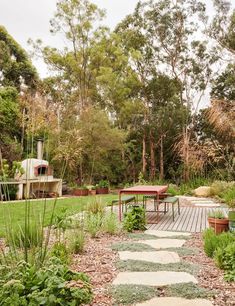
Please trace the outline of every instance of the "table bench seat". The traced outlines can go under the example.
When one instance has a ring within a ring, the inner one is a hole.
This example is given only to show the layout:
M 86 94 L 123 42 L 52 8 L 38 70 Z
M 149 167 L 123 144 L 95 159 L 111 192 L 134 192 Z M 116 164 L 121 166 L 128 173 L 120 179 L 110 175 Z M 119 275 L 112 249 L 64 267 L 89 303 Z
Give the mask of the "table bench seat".
M 171 196 L 169 196 L 161 200 L 161 203 L 164 203 L 168 205 L 169 203 L 172 207 L 172 210 L 173 222 L 175 218 L 174 207 L 176 203 L 178 207 L 178 213 L 180 216 L 180 210 L 179 199 L 177 197 Z
M 135 196 L 122 196 L 121 200 L 122 208 L 123 211 L 123 205 L 127 205 L 129 203 L 134 202 L 135 204 L 136 200 Z M 114 199 L 113 201 L 112 199 L 111 205 L 111 209 L 113 212 L 113 205 L 117 204 L 118 202 L 119 204 L 119 199 Z

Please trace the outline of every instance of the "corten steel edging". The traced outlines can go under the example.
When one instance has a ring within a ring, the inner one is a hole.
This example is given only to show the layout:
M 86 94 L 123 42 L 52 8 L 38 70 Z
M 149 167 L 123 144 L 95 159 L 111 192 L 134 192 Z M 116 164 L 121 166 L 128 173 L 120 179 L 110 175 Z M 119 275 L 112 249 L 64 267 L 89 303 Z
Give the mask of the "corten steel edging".
M 159 195 L 162 193 L 166 192 L 168 188 L 168 186 L 160 186 L 163 188 L 159 188 L 159 190 L 152 190 L 152 187 L 151 190 L 147 190 L 147 188 L 144 188 L 144 190 L 140 188 L 141 189 L 131 190 L 130 188 L 121 190 L 119 192 L 119 221 L 122 221 L 122 217 L 121 202 L 121 195 L 124 194 L 133 194 L 146 195 L 144 194 L 156 195 L 157 199 L 157 202 L 159 202 Z M 159 211 L 157 214 L 157 220 L 159 216 Z M 146 187 L 148 186 L 143 186 Z M 157 189 L 157 185 L 156 188 Z

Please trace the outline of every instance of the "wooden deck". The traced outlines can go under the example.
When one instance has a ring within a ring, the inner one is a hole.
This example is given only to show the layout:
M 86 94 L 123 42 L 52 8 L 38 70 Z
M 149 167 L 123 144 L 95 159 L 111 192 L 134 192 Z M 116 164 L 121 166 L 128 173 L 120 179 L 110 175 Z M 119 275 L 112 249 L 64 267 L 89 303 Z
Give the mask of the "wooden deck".
M 159 218 L 157 221 L 157 212 L 147 212 L 148 229 L 160 230 L 171 231 L 175 231 L 195 233 L 201 232 L 208 227 L 207 217 L 209 212 L 216 210 L 223 210 L 226 215 L 227 213 L 227 209 L 223 208 L 198 207 L 193 207 L 187 206 L 189 207 L 181 207 L 181 213 L 179 216 L 175 208 L 175 220 L 173 223 L 172 213 L 170 209 L 167 214 L 164 215 L 163 213 L 159 214 Z M 155 224 L 148 224 L 153 223 Z

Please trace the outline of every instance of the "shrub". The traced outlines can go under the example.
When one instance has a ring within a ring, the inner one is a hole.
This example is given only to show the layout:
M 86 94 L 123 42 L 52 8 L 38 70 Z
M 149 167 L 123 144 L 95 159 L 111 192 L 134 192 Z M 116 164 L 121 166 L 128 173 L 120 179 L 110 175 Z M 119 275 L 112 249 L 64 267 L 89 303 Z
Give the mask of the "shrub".
M 131 232 L 134 230 L 145 230 L 146 228 L 145 229 L 146 222 L 145 211 L 143 207 L 135 206 L 133 206 L 131 210 L 124 215 L 123 228 L 129 232 Z
M 226 271 L 225 278 L 226 280 L 231 281 L 235 281 L 235 240 L 234 238 L 234 242 L 228 244 L 225 248 L 221 247 L 217 248 L 214 255 L 215 261 L 218 267 Z
M 235 186 L 235 183 L 233 182 L 220 181 L 216 181 L 212 183 L 211 187 L 211 191 L 212 195 L 214 195 L 221 196 L 222 194 L 223 193 L 228 189 L 234 186 Z
M 76 230 L 75 230 L 70 238 L 69 245 L 69 250 L 73 253 L 75 254 L 82 253 L 84 249 L 85 241 L 85 234 L 83 230 L 84 229 L 78 229 Z
M 221 195 L 221 197 L 224 201 L 230 208 L 235 208 L 235 186 L 234 186 L 232 187 L 231 187 L 225 190 Z
M 73 272 L 57 258 L 51 258 L 47 265 L 39 269 L 34 266 L 22 261 L 13 269 L 7 266 L 2 266 L 0 269 L 0 301 L 4 301 L 4 305 L 14 306 L 21 305 L 46 305 L 50 306 L 61 305 L 66 305 L 70 306 L 86 304 L 90 303 L 92 299 L 92 295 L 88 277 L 82 273 Z
M 85 218 L 85 229 L 88 231 L 92 238 L 95 238 L 101 229 L 102 225 L 102 215 L 100 213 L 94 214 L 90 213 L 90 214 L 88 213 Z
M 109 182 L 106 180 L 101 180 L 100 182 L 99 180 L 98 187 L 101 188 L 108 188 L 109 186 Z
M 205 230 L 203 234 L 204 244 L 204 250 L 207 256 L 209 257 L 213 257 L 217 248 L 221 248 L 223 249 L 227 247 L 230 243 L 235 243 L 235 237 L 232 233 L 226 232 L 221 233 L 220 235 L 216 235 L 212 228 Z
M 102 227 L 104 232 L 108 233 L 112 235 L 117 234 L 119 231 L 120 230 L 119 225 L 116 214 L 112 213 L 109 213 L 104 217 Z
M 58 258 L 63 264 L 69 264 L 70 260 L 69 250 L 65 244 L 65 243 L 60 242 L 56 242 L 53 246 L 50 252 L 50 256 Z

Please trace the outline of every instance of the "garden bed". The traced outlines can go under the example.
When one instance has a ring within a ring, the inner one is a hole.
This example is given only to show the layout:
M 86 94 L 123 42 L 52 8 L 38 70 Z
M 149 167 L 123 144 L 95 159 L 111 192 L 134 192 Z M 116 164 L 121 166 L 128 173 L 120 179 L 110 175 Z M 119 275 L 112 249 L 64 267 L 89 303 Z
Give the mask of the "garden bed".
M 187 241 L 185 245 L 187 247 L 197 247 L 199 250 L 199 252 L 192 255 L 182 256 L 183 259 L 191 263 L 195 263 L 201 266 L 201 268 L 197 276 L 198 281 L 198 285 L 205 288 L 215 292 L 214 301 L 214 305 L 219 306 L 235 306 L 235 283 L 233 282 L 229 283 L 224 280 L 224 272 L 218 268 L 216 266 L 213 259 L 207 257 L 203 249 L 202 234 L 195 234 L 192 238 Z

